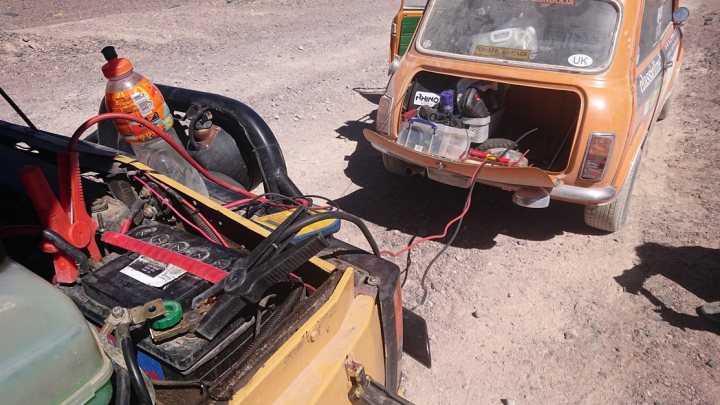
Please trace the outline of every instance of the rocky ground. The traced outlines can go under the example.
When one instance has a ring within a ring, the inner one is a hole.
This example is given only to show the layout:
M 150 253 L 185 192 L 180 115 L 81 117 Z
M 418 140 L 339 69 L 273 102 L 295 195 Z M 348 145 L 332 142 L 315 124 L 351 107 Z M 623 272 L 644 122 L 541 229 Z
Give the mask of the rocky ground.
M 433 368 L 428 370 L 409 359 L 403 361 L 403 385 L 407 396 L 417 403 L 543 403 L 712 404 L 720 402 L 720 329 L 698 317 L 694 308 L 709 300 L 720 300 L 719 183 L 714 161 L 720 153 L 717 139 L 720 128 L 720 50 L 720 4 L 714 0 L 683 0 L 693 13 L 685 34 L 687 53 L 671 117 L 656 126 L 635 189 L 629 223 L 622 231 L 607 235 L 582 225 L 582 208 L 555 202 L 546 210 L 532 211 L 513 206 L 507 193 L 479 187 L 460 235 L 428 275 L 429 299 L 415 310 L 427 319 L 432 340 Z M 397 2 L 270 1 L 119 1 L 106 4 L 83 0 L 49 3 L 0 0 L 0 83 L 40 128 L 66 135 L 95 112 L 104 89 L 99 49 L 109 44 L 134 61 L 136 68 L 156 82 L 218 93 L 245 101 L 265 117 L 283 145 L 290 173 L 302 190 L 336 199 L 342 208 L 367 220 L 380 245 L 394 250 L 407 244 L 412 235 L 436 233 L 461 210 L 465 191 L 423 180 L 394 177 L 383 170 L 380 155 L 369 146 L 361 134 L 386 83 L 389 27 Z M 420 274 L 443 245 L 432 241 L 413 250 L 404 297 L 406 305 L 414 308 L 421 298 Z M 363 247 L 361 234 L 347 225 L 340 236 Z M 1 119 L 17 121 L 10 109 L 0 104 Z M 405 256 L 395 260 L 404 268 Z

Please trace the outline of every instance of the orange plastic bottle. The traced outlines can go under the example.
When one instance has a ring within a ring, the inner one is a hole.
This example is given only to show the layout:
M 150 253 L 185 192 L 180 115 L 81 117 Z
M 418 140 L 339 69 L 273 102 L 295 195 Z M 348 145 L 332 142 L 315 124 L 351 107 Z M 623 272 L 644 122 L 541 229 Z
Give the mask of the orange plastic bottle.
M 108 80 L 105 97 L 106 111 L 126 113 L 146 119 L 162 129 L 166 133 L 180 146 L 180 141 L 173 127 L 173 117 L 158 88 L 142 75 L 134 71 L 132 63 L 127 59 L 118 57 L 114 47 L 108 46 L 101 50 L 107 61 L 101 70 Z M 133 122 L 118 119 L 114 120 L 117 129 L 125 141 L 129 142 L 138 160 L 158 171 L 204 195 L 208 195 L 207 189 L 199 173 L 162 139 L 147 128 Z

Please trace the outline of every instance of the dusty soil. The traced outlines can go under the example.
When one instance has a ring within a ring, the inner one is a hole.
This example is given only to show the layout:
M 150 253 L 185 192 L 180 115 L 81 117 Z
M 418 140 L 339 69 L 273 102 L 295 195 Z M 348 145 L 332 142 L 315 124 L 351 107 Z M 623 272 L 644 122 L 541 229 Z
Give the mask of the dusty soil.
M 716 167 L 720 121 L 720 50 L 720 4 L 714 0 L 690 0 L 682 2 L 694 12 L 685 34 L 687 52 L 671 118 L 657 125 L 640 171 L 627 228 L 614 234 L 602 234 L 582 225 L 582 208 L 555 202 L 546 210 L 532 211 L 513 206 L 507 193 L 479 187 L 460 235 L 428 275 L 429 299 L 415 310 L 429 321 L 434 367 L 428 370 L 409 359 L 403 361 L 403 385 L 407 396 L 418 403 L 546 403 L 711 404 L 720 402 L 720 329 L 698 317 L 694 309 L 706 301 L 720 300 L 719 183 Z M 264 116 L 282 143 L 291 175 L 304 191 L 335 198 L 344 209 L 367 220 L 381 245 L 395 250 L 408 242 L 412 235 L 434 233 L 461 210 L 465 191 L 419 179 L 402 179 L 383 172 L 380 156 L 361 138 L 386 82 L 388 34 L 396 2 L 270 1 L 118 1 L 106 5 L 86 0 L 44 3 L 0 0 L 0 82 L 40 128 L 66 135 L 95 112 L 104 89 L 99 49 L 110 43 L 134 62 L 137 69 L 157 82 L 213 92 L 244 100 Z M 404 297 L 407 306 L 415 307 L 421 295 L 420 274 L 442 245 L 433 241 L 414 250 Z M 347 225 L 340 236 L 363 247 L 361 234 Z M 0 104 L 1 119 L 17 121 L 10 109 Z M 395 260 L 404 267 L 406 258 Z

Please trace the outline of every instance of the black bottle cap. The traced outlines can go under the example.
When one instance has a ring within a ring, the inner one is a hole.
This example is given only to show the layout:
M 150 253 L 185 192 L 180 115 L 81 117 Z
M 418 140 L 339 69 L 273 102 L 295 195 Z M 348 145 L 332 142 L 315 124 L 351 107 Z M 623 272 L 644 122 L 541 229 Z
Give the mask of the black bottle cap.
M 101 51 L 107 61 L 118 58 L 118 55 L 113 46 L 105 46 Z

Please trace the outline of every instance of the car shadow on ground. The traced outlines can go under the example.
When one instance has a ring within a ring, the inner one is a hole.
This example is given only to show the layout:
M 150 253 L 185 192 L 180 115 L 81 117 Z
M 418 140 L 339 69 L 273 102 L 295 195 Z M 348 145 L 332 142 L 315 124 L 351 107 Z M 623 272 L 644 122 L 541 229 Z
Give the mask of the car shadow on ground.
M 624 287 L 627 292 L 634 294 L 641 294 L 648 299 L 651 303 L 659 308 L 658 313 L 664 321 L 678 328 L 715 332 L 720 334 L 720 324 L 705 319 L 697 315 L 690 315 L 678 312 L 671 308 L 673 301 L 665 302 L 645 284 L 653 276 L 660 275 L 670 280 L 706 302 L 720 301 L 720 250 L 695 246 L 676 247 L 663 245 L 655 243 L 646 243 L 636 248 L 637 255 L 640 260 L 639 264 L 615 278 L 618 283 Z
M 467 195 L 467 190 L 442 184 L 416 176 L 409 178 L 390 174 L 384 169 L 380 152 L 376 151 L 362 135 L 363 128 L 374 128 L 375 111 L 355 121 L 349 121 L 336 130 L 338 137 L 357 143 L 354 152 L 346 157 L 348 164 L 345 173 L 350 180 L 360 188 L 336 200 L 342 209 L 372 223 L 408 234 L 424 236 L 441 232 L 445 224 L 461 212 Z M 491 249 L 498 234 L 504 234 L 518 239 L 537 241 L 548 240 L 565 232 L 590 235 L 597 235 L 602 233 L 583 224 L 583 207 L 554 201 L 546 209 L 536 210 L 519 207 L 512 203 L 511 194 L 494 188 L 478 185 L 475 189 L 471 208 L 464 221 L 462 230 L 452 246 L 463 248 Z

